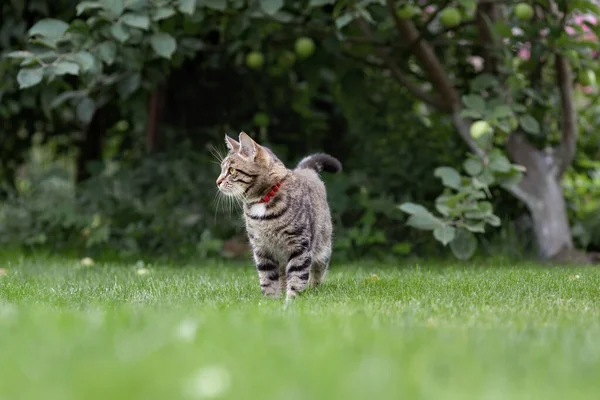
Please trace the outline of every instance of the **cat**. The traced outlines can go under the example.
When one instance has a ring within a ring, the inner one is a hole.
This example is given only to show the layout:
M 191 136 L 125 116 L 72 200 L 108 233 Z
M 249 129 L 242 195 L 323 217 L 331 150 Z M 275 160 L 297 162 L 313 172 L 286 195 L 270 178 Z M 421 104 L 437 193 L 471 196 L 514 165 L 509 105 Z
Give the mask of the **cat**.
M 263 295 L 280 297 L 285 289 L 287 301 L 293 299 L 309 285 L 315 287 L 323 282 L 329 265 L 332 251 L 332 224 L 325 186 L 319 176 L 320 171 L 336 173 L 342 170 L 342 162 L 327 154 L 313 154 L 301 160 L 294 170 L 288 169 L 269 148 L 260 145 L 242 131 L 238 142 L 225 134 L 225 141 L 229 151 L 221 163 L 221 172 L 216 182 L 219 192 L 242 201 L 246 231 L 252 250 L 261 289 Z

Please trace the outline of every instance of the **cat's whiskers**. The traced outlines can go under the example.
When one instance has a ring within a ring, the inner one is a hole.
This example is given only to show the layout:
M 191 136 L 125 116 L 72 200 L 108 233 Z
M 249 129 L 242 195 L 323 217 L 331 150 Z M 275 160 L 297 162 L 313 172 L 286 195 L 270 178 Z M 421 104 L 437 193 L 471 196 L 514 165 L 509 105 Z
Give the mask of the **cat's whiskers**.
M 219 149 L 214 145 L 210 145 L 209 148 L 210 153 L 218 160 L 218 164 L 221 164 L 222 160 L 223 161 L 225 157 L 226 156 L 221 154 Z
M 217 214 L 218 214 L 220 206 L 222 202 L 223 195 L 221 191 L 219 190 L 217 190 L 213 199 L 213 203 L 215 203 L 214 223 L 216 225 Z

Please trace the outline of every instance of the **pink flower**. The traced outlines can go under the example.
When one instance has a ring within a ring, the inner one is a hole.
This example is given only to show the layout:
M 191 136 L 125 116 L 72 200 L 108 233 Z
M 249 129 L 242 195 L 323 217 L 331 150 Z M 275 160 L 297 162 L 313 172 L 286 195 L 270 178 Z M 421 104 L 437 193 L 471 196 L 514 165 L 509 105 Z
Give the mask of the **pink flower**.
M 518 57 L 526 61 L 527 61 L 530 59 L 531 53 L 530 55 L 530 50 L 525 48 L 521 48 L 518 53 Z
M 584 40 L 588 40 L 593 42 L 597 42 L 598 38 L 592 29 L 587 24 L 597 25 L 598 21 L 596 17 L 591 15 L 578 15 L 573 18 L 572 25 L 565 26 L 565 31 L 570 35 L 574 35 L 578 32 L 573 26 L 573 24 L 579 26 L 583 32 L 580 38 Z
M 518 57 L 524 60 L 524 61 L 528 61 L 530 59 L 531 55 L 531 43 L 529 42 L 525 42 L 522 47 L 518 50 Z
M 468 62 L 474 67 L 475 71 L 480 72 L 483 68 L 484 64 L 484 60 L 482 57 L 478 56 L 470 56 L 472 57 L 468 57 Z

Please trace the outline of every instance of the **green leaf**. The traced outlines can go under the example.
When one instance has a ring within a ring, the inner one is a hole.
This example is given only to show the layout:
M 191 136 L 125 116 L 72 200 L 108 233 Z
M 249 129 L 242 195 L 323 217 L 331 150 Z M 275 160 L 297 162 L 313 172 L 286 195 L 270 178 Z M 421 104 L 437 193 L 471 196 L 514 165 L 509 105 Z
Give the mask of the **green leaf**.
M 32 52 L 26 51 L 13 51 L 8 53 L 5 57 L 10 58 L 14 58 L 23 59 L 23 58 L 27 59 L 32 58 L 35 56 Z
M 69 91 L 63 92 L 57 96 L 51 101 L 49 105 L 51 109 L 58 107 L 66 101 L 77 98 L 88 95 L 87 94 L 87 92 L 83 90 L 78 90 L 80 91 Z
M 487 201 L 484 201 L 477 203 L 477 211 L 470 211 L 465 213 L 465 217 L 471 219 L 483 219 L 489 215 L 491 215 L 493 211 L 493 207 L 491 203 Z
M 475 233 L 485 233 L 485 222 L 483 221 L 478 221 L 466 220 L 463 227 L 469 231 Z
M 443 202 L 436 201 L 435 207 L 440 214 L 444 216 L 448 216 L 450 215 L 452 210 L 445 204 L 443 204 Z
M 30 28 L 28 32 L 30 36 L 40 35 L 46 38 L 53 39 L 57 39 L 62 38 L 69 27 L 69 25 L 63 21 L 55 19 L 47 18 L 39 21 Z
M 472 95 L 468 95 L 462 96 L 462 100 L 466 107 L 470 109 L 474 110 L 484 115 L 486 111 L 486 107 L 485 100 L 481 97 L 482 96 L 470 94 Z
M 267 14 L 272 15 L 276 13 L 282 8 L 284 4 L 284 0 L 260 0 L 260 6 L 263 11 Z
M 512 105 L 512 109 L 516 112 L 521 113 L 525 112 L 527 109 L 525 105 L 518 103 L 516 103 Z
M 114 62 L 117 52 L 117 47 L 115 43 L 111 41 L 105 41 L 99 44 L 97 49 L 99 58 L 107 64 L 110 65 Z
M 112 13 L 116 15 L 118 18 L 123 12 L 125 7 L 124 2 L 124 0 L 102 0 L 103 3 L 106 8 L 112 11 Z
M 485 218 L 485 222 L 486 222 L 490 225 L 495 227 L 499 227 L 501 225 L 501 221 L 499 217 L 493 214 L 490 215 L 489 215 Z
M 434 176 L 440 178 L 445 186 L 452 188 L 457 190 L 461 188 L 461 178 L 459 173 L 454 168 L 448 167 L 439 167 L 434 170 Z
M 174 15 L 176 14 L 176 12 L 173 8 L 169 7 L 161 7 L 157 9 L 152 13 L 152 20 L 154 21 L 158 21 L 169 18 Z
M 468 118 L 477 119 L 482 118 L 483 114 L 475 110 L 471 109 L 464 109 L 460 111 L 460 116 L 464 118 Z
M 490 74 L 484 73 L 471 80 L 471 87 L 473 92 L 480 92 L 488 88 L 491 88 L 497 86 L 498 82 L 497 78 Z
M 320 7 L 325 5 L 334 4 L 335 2 L 335 0 L 310 0 L 308 7 Z
M 429 213 L 423 214 L 419 214 L 411 215 L 407 221 L 407 225 L 418 229 L 425 230 L 434 230 L 438 228 L 443 226 L 443 222 L 437 218 L 433 214 Z
M 340 30 L 354 20 L 355 16 L 351 13 L 345 13 L 335 20 L 336 27 L 339 31 Z
M 443 196 L 438 198 L 437 201 L 442 202 L 449 207 L 452 208 L 456 207 L 459 203 L 469 195 L 469 193 L 465 191 L 461 191 L 451 196 Z
M 470 158 L 469 158 L 463 163 L 463 167 L 467 173 L 471 176 L 475 176 L 479 175 L 482 171 L 483 169 L 483 165 L 480 159 Z
M 429 212 L 426 208 L 421 205 L 413 203 L 407 202 L 400 205 L 398 208 L 405 213 L 413 215 L 414 214 L 422 214 L 429 213 Z
M 444 225 L 444 226 L 436 228 L 433 233 L 434 237 L 445 246 L 449 244 L 454 238 L 456 233 L 456 229 L 452 226 L 448 225 Z
M 121 19 L 123 23 L 127 25 L 132 27 L 137 28 L 144 30 L 148 29 L 150 25 L 150 20 L 147 15 L 128 13 L 123 15 Z
M 498 152 L 494 152 L 490 154 L 490 161 L 489 166 L 493 171 L 506 173 L 510 171 L 512 165 L 506 156 Z
M 122 23 L 118 22 L 111 26 L 111 32 L 112 36 L 120 42 L 123 43 L 129 39 L 130 35 L 126 28 L 124 27 Z
M 22 89 L 34 86 L 41 82 L 43 77 L 44 71 L 44 67 L 38 67 L 40 68 L 22 69 L 17 73 L 17 79 L 20 89 Z
M 511 187 L 515 185 L 519 184 L 522 179 L 523 175 L 523 171 L 518 167 L 522 166 L 511 165 L 511 169 L 508 173 L 504 174 L 498 174 L 498 179 L 501 185 L 505 187 Z
M 412 203 L 407 202 L 399 206 L 402 211 L 411 215 L 407 221 L 407 225 L 412 226 L 418 229 L 427 230 L 432 230 L 437 228 L 443 226 L 443 223 L 424 207 L 420 205 Z
M 95 60 L 94 56 L 88 52 L 84 50 L 80 51 L 74 55 L 74 59 L 79 65 L 84 72 L 88 71 L 94 66 Z
M 524 115 L 519 118 L 519 123 L 522 128 L 528 133 L 533 134 L 539 134 L 540 132 L 540 126 L 537 120 L 535 120 L 532 116 L 527 114 L 528 115 Z
M 104 8 L 104 5 L 99 2 L 95 1 L 85 1 L 78 4 L 77 3 L 76 10 L 76 15 L 78 16 L 82 14 L 87 10 L 91 9 L 95 9 Z
M 477 240 L 473 233 L 459 227 L 456 231 L 455 239 L 450 242 L 450 247 L 453 253 L 458 259 L 463 260 L 467 260 L 473 256 L 477 247 Z
M 160 56 L 164 58 L 170 59 L 172 55 L 176 50 L 177 44 L 174 38 L 170 35 L 163 32 L 152 35 L 150 39 L 151 45 L 155 52 Z
M 96 109 L 95 103 L 92 99 L 88 97 L 84 97 L 77 105 L 76 110 L 76 114 L 78 119 L 83 123 L 88 124 L 92 119 L 95 112 L 95 107 Z
M 489 168 L 485 168 L 482 173 L 478 178 L 482 183 L 488 186 L 492 185 L 495 181 L 496 180 L 493 171 Z
M 141 77 L 139 73 L 134 73 L 123 79 L 120 85 L 117 86 L 117 90 L 119 94 L 122 99 L 126 99 L 128 97 L 137 90 L 140 86 L 141 81 Z
M 512 110 L 509 106 L 505 105 L 500 105 L 496 107 L 495 107 L 492 114 L 492 117 L 497 119 L 509 117 L 509 116 L 513 115 L 513 111 Z
M 67 61 L 62 61 L 58 63 L 53 67 L 55 73 L 58 75 L 64 75 L 68 74 L 73 75 L 78 75 L 80 70 L 80 68 L 78 64 L 73 62 Z
M 227 7 L 227 0 L 199 0 L 199 5 L 213 10 L 220 11 L 225 11 Z
M 196 7 L 196 0 L 179 0 L 179 8 L 180 12 L 185 13 L 183 14 L 193 15 Z

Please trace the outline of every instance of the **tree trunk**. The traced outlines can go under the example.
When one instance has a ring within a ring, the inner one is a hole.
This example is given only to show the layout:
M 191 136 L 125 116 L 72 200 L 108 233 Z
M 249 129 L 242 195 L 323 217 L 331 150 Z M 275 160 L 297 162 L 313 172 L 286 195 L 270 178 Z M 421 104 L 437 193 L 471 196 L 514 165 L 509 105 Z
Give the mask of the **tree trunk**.
M 165 94 L 165 87 L 160 87 L 152 93 L 149 101 L 146 142 L 147 151 L 152 152 L 160 150 L 163 144 L 159 134 L 160 124 L 164 110 Z
M 573 244 L 569 222 L 567 217 L 566 204 L 562 187 L 559 181 L 549 174 L 547 172 L 545 176 L 540 176 L 536 192 L 534 196 L 536 200 L 530 204 L 526 203 L 532 217 L 534 231 L 536 236 L 539 254 L 542 259 L 553 259 L 564 253 L 573 250 Z
M 85 136 L 78 146 L 79 153 L 77 158 L 76 181 L 80 182 L 91 177 L 88 168 L 88 163 L 95 161 L 100 161 L 102 157 L 102 143 L 108 129 L 118 120 L 119 112 L 116 106 L 104 105 L 96 110 L 92 119 L 85 132 Z
M 507 144 L 507 150 L 513 161 L 525 167 L 526 173 L 519 185 L 514 187 L 512 191 L 514 195 L 525 203 L 531 214 L 540 259 L 549 260 L 556 259 L 573 252 L 574 246 L 567 214 L 566 203 L 563 190 L 553 156 L 537 149 L 527 141 L 523 135 L 512 134 Z

